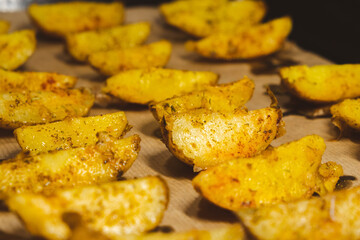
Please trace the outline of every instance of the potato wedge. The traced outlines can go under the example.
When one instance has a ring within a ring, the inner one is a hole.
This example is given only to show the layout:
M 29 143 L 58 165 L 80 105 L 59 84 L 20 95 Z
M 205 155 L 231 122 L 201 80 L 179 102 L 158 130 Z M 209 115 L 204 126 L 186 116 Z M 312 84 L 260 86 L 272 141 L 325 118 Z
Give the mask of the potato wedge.
M 126 70 L 144 68 L 157 67 L 161 67 L 165 66 L 170 58 L 172 50 L 172 46 L 170 42 L 166 40 L 155 42 L 147 45 L 125 49 L 121 49 L 98 52 L 91 54 L 90 55 L 88 60 L 91 66 L 98 70 L 105 75 L 114 75 L 118 73 Z
M 138 234 L 155 228 L 161 221 L 168 204 L 168 189 L 166 183 L 159 177 L 147 177 L 143 178 L 75 188 L 71 189 L 59 190 L 49 196 L 45 196 L 38 194 L 20 194 L 14 195 L 6 201 L 10 209 L 15 212 L 21 217 L 29 231 L 33 234 L 42 236 L 48 239 L 68 239 L 71 235 L 71 231 L 62 218 L 66 213 L 75 213 L 80 215 L 82 221 L 88 229 L 99 231 L 110 237 L 114 237 L 129 234 Z
M 331 120 L 334 125 L 339 128 L 340 132 L 340 136 L 341 138 L 343 132 L 346 128 L 347 126 L 353 129 L 360 130 L 360 99 L 346 99 L 341 102 L 331 106 L 330 110 L 332 115 L 332 116 Z
M 360 213 L 360 187 L 356 187 L 351 189 L 343 190 L 335 192 L 320 198 L 314 198 L 310 200 L 305 200 L 284 204 L 286 203 L 255 209 L 244 209 L 236 213 L 252 233 L 259 239 L 328 239 L 360 239 L 360 234 L 359 230 L 360 226 L 360 221 L 359 217 Z
M 35 50 L 36 46 L 36 42 L 35 33 L 33 30 L 22 30 L 11 33 L 7 34 L 0 34 L 0 68 L 8 70 L 13 70 L 19 67 L 26 62 L 31 55 L 32 55 Z
M 108 114 L 83 118 L 82 117 L 74 118 L 67 118 L 62 121 L 47 124 L 31 126 L 25 126 L 15 129 L 14 134 L 18 143 L 24 152 L 28 152 L 31 154 L 36 154 L 53 150 L 59 150 L 71 148 L 82 147 L 93 145 L 98 141 L 97 134 L 100 132 L 105 132 L 114 137 L 118 138 L 122 136 L 131 128 L 128 124 L 128 122 L 124 112 L 117 112 Z
M 20 91 L 0 92 L 0 128 L 14 129 L 26 125 L 33 125 L 47 123 L 65 119 L 67 117 L 75 117 L 84 116 L 88 113 L 94 102 L 94 96 L 88 89 L 57 89 L 53 91 Z
M 109 50 L 116 49 L 128 48 L 140 45 L 146 40 L 150 33 L 150 24 L 147 22 L 140 22 L 122 26 L 118 26 L 101 30 L 86 31 L 80 33 L 68 34 L 66 37 L 66 43 L 68 51 L 76 60 L 81 61 L 86 61 L 91 53 L 95 53 L 101 51 L 105 51 Z
M 84 185 L 114 181 L 130 168 L 137 157 L 140 147 L 140 137 L 136 135 L 123 139 L 116 139 L 104 133 L 99 133 L 99 140 L 97 144 L 78 148 L 74 148 L 35 155 L 33 156 L 21 153 L 12 159 L 4 160 L 0 163 L 0 198 L 19 193 L 40 193 L 49 194 L 60 188 L 71 187 L 79 185 Z
M 213 86 L 207 86 L 204 90 L 196 91 L 183 95 L 170 98 L 163 101 L 150 103 L 149 107 L 155 118 L 161 123 L 164 117 L 173 114 L 185 112 L 192 109 L 203 108 L 215 111 L 225 112 L 228 111 L 232 111 L 244 105 L 251 98 L 255 87 L 254 82 L 247 77 L 244 78 L 235 82 Z
M 10 23 L 9 22 L 4 20 L 0 20 L 0 34 L 4 34 L 7 33 L 10 27 Z
M 78 78 L 55 73 L 39 72 L 20 72 L 8 71 L 0 69 L 0 87 L 1 91 L 22 90 L 28 90 L 32 91 L 43 90 L 50 90 L 58 88 L 73 88 Z
M 281 68 L 280 71 L 281 83 L 290 93 L 299 98 L 308 101 L 322 103 L 334 102 L 348 98 L 360 97 L 360 64 L 345 64 L 343 65 L 320 65 L 309 67 L 304 65 L 287 67 Z
M 249 59 L 268 55 L 277 51 L 283 46 L 283 44 L 290 32 L 292 27 L 292 20 L 288 17 L 282 17 L 263 24 L 247 27 L 241 27 L 232 33 L 222 33 L 211 35 L 198 41 L 190 41 L 186 42 L 186 47 L 189 51 L 193 51 L 207 58 L 216 59 L 223 59 L 227 60 L 238 59 Z
M 234 211 L 244 208 L 252 208 L 310 198 L 315 192 L 322 196 L 327 193 L 333 191 L 339 178 L 343 173 L 342 167 L 334 162 L 329 162 L 321 164 L 322 155 L 326 147 L 323 139 L 316 135 L 310 135 L 293 142 L 288 143 L 275 148 L 270 148 L 266 150 L 259 155 L 251 158 L 242 158 L 231 160 L 200 173 L 193 180 L 193 186 L 202 196 L 219 206 Z
M 147 104 L 152 101 L 161 101 L 174 96 L 197 90 L 201 90 L 205 88 L 205 86 L 216 84 L 219 76 L 213 72 L 203 71 L 189 71 L 172 69 L 151 68 L 147 69 L 141 69 L 129 70 L 118 74 L 111 77 L 106 80 L 106 86 L 101 90 L 104 92 L 112 95 L 127 102 L 141 104 Z
M 122 3 L 118 2 L 110 3 L 80 2 L 69 2 L 46 4 L 31 4 L 28 9 L 29 16 L 36 26 L 43 32 L 51 36 L 60 37 L 64 37 L 66 34 L 91 30 L 106 28 L 119 25 L 123 22 L 124 16 L 124 8 Z

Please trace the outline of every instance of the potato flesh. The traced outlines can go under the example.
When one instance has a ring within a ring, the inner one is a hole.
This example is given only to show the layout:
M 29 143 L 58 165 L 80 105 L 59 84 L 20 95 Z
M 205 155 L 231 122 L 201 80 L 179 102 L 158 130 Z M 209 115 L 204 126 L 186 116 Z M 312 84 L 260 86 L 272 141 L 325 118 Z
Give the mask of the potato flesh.
M 129 128 L 127 119 L 124 112 L 117 112 L 109 114 L 84 118 L 68 118 L 62 121 L 47 124 L 31 126 L 25 126 L 15 129 L 14 134 L 18 143 L 24 152 L 28 152 L 31 154 L 36 154 L 53 150 L 59 150 L 71 148 L 82 147 L 95 144 L 98 140 L 97 134 L 100 132 L 105 132 L 114 137 L 118 138 L 125 134 Z
M 115 182 L 63 190 L 59 190 L 48 196 L 37 194 L 18 194 L 11 197 L 7 200 L 8 207 L 20 216 L 25 223 L 29 231 L 33 234 L 42 236 L 48 239 L 68 239 L 72 232 L 62 219 L 62 216 L 67 213 L 76 213 L 80 215 L 83 224 L 89 229 L 102 232 L 103 234 L 113 238 L 117 236 L 128 234 L 138 234 L 152 229 L 158 225 L 162 218 L 168 202 L 168 190 L 164 181 L 158 177 L 147 177 L 139 179 Z
M 118 73 L 126 70 L 144 68 L 157 67 L 161 67 L 165 66 L 170 58 L 172 47 L 171 42 L 164 40 L 156 42 L 143 46 L 135 47 L 128 49 L 108 50 L 110 51 L 99 52 L 91 54 L 89 58 L 89 63 L 95 68 L 99 70 L 102 74 L 107 75 L 114 75 Z
M 8 70 L 13 70 L 19 67 L 26 62 L 31 55 L 32 55 L 35 50 L 36 46 L 36 42 L 35 33 L 33 30 L 22 30 L 11 33 L 7 34 L 0 34 L 0 68 Z
M 94 97 L 87 89 L 72 89 L 68 90 L 58 89 L 55 91 L 13 91 L 0 93 L 0 127 L 3 128 L 14 129 L 23 126 L 47 123 L 65 119 L 67 117 L 74 117 L 85 116 L 93 105 Z
M 202 71 L 190 71 L 171 69 L 152 68 L 148 69 L 143 69 L 129 70 L 118 74 L 111 77 L 106 80 L 106 86 L 103 90 L 103 92 L 108 93 L 116 97 L 128 102 L 142 104 L 147 104 L 152 101 L 161 101 L 167 98 L 197 90 L 201 90 L 205 88 L 205 86 L 217 84 L 218 79 L 218 75 L 212 72 Z
M 193 186 L 200 194 L 215 204 L 227 209 L 236 211 L 245 208 L 252 208 L 310 198 L 315 192 L 322 196 L 329 192 L 332 192 L 339 178 L 343 173 L 342 167 L 334 162 L 328 162 L 321 165 L 321 158 L 326 146 L 323 139 L 316 135 L 310 135 L 299 140 L 282 145 L 276 148 L 270 148 L 261 153 L 261 154 L 251 158 L 242 158 L 231 160 L 200 173 L 193 180 Z
M 4 34 L 7 33 L 10 27 L 10 23 L 9 22 L 4 20 L 0 20 L 0 34 Z
M 86 61 L 90 54 L 102 51 L 106 51 L 114 49 L 120 49 L 129 48 L 137 46 L 141 44 L 146 40 L 150 33 L 150 24 L 147 22 L 140 22 L 101 30 L 93 31 L 89 31 L 78 33 L 71 34 L 67 35 L 66 40 L 67 49 L 72 56 L 79 61 Z
M 287 67 L 280 69 L 280 73 L 282 85 L 292 94 L 304 100 L 322 103 L 334 102 L 348 98 L 352 98 L 360 96 L 360 64 L 346 64 L 342 65 L 320 65 L 309 67 L 304 65 Z
M 304 200 L 291 203 L 275 205 L 256 209 L 242 210 L 237 212 L 237 214 L 250 231 L 259 239 L 360 239 L 360 221 L 358 216 L 360 215 L 360 187 L 335 192 L 320 198 L 314 198 L 310 200 Z
M 346 99 L 341 102 L 332 106 L 331 106 L 330 110 L 332 115 L 332 121 L 337 127 L 342 128 L 342 124 L 344 123 L 352 128 L 359 130 L 360 130 L 360 99 Z

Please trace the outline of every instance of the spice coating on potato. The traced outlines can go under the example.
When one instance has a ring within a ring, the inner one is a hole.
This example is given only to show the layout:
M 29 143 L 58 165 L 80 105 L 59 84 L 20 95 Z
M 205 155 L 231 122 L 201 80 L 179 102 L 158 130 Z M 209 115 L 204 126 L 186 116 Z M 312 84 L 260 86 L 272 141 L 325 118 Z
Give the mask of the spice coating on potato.
M 360 96 L 360 64 L 346 64 L 342 65 L 320 65 L 309 67 L 304 65 L 287 67 L 281 68 L 280 71 L 281 83 L 290 93 L 306 101 L 323 103 L 334 102 L 348 98 L 352 98 Z
M 270 148 L 261 153 L 261 154 L 251 158 L 241 158 L 228 161 L 200 173 L 193 180 L 193 187 L 204 197 L 217 205 L 230 210 L 238 210 L 244 208 L 252 208 L 297 200 L 301 199 L 310 198 L 315 192 L 322 196 L 329 192 L 332 192 L 339 178 L 343 173 L 342 167 L 334 162 L 329 162 L 321 164 L 322 155 L 326 147 L 323 139 L 316 135 L 310 135 L 299 140 L 282 145 L 276 148 Z
M 22 30 L 11 33 L 7 34 L 0 34 L 0 68 L 8 70 L 13 70 L 19 67 L 26 62 L 31 55 L 32 55 L 35 50 L 36 46 L 36 42 L 35 33 L 33 30 Z
M 88 229 L 98 231 L 112 239 L 127 234 L 139 234 L 154 228 L 161 222 L 165 210 L 166 210 L 169 198 L 167 184 L 159 177 L 146 177 L 138 179 L 115 182 L 63 190 L 59 190 L 48 196 L 37 194 L 22 194 L 14 195 L 6 201 L 10 209 L 15 212 L 21 217 L 29 231 L 33 234 L 42 236 L 48 239 L 68 239 L 71 235 L 71 231 L 62 218 L 68 214 L 76 214 L 80 215 L 82 222 Z
M 137 46 L 141 44 L 146 40 L 150 33 L 150 24 L 147 22 L 140 22 L 131 24 L 113 27 L 108 29 L 88 31 L 84 32 L 71 34 L 67 35 L 66 40 L 67 48 L 69 52 L 76 60 L 81 61 L 86 61 L 90 54 L 102 51 L 106 51 L 114 49 L 118 49 L 129 48 Z
M 172 69 L 151 68 L 147 69 L 143 69 L 129 70 L 118 74 L 111 77 L 106 80 L 106 87 L 102 88 L 103 92 L 108 93 L 127 102 L 142 104 L 147 104 L 152 101 L 161 101 L 174 96 L 197 90 L 201 90 L 205 88 L 205 86 L 216 84 L 219 76 L 213 72 L 203 71 L 189 71 Z
M 331 118 L 332 123 L 342 131 L 344 127 L 344 124 L 354 129 L 360 130 L 360 99 L 346 99 L 341 102 L 332 106 L 331 106 L 330 110 L 332 115 L 332 120 Z
M 10 27 L 10 23 L 9 22 L 4 20 L 0 20 L 0 34 L 4 34 L 7 33 Z
M 104 134 L 99 134 L 99 142 L 95 145 L 84 147 L 74 148 L 35 155 L 20 154 L 13 159 L 3 160 L 0 164 L 0 196 L 2 197 L 20 193 L 43 193 L 47 194 L 52 192 L 59 188 L 72 187 L 79 185 L 85 185 L 102 182 L 114 181 L 130 168 L 130 167 L 135 160 L 140 149 L 140 137 L 136 135 L 123 139 L 117 140 Z
M 89 63 L 95 68 L 105 75 L 114 75 L 118 73 L 126 70 L 144 68 L 157 67 L 161 67 L 165 66 L 170 58 L 172 50 L 172 46 L 170 42 L 165 40 L 160 41 L 156 42 L 146 45 L 127 49 L 122 49 L 112 50 L 94 53 L 89 56 Z
M 110 3 L 80 2 L 74 2 L 46 4 L 31 4 L 28 9 L 29 16 L 36 26 L 43 32 L 51 36 L 60 37 L 64 37 L 66 34 L 91 30 L 106 28 L 119 25 L 123 22 L 124 14 L 124 10 L 123 5 L 119 2 Z

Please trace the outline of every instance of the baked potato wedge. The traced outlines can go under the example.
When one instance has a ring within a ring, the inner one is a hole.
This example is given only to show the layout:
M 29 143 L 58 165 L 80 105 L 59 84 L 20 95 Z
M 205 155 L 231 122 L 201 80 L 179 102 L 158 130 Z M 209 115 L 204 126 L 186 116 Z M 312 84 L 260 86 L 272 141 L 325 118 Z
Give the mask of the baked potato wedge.
M 122 136 L 131 128 L 128 124 L 128 122 L 124 112 L 121 111 L 113 113 L 96 116 L 88 117 L 67 118 L 62 121 L 39 125 L 31 126 L 24 126 L 14 130 L 14 134 L 18 143 L 24 152 L 28 152 L 32 155 L 53 150 L 59 150 L 80 147 L 85 147 L 89 145 L 93 145 L 98 141 L 97 134 L 100 132 L 105 132 L 114 137 L 119 138 Z
M 346 99 L 341 102 L 331 106 L 330 109 L 332 116 L 331 120 L 334 125 L 339 128 L 340 132 L 340 136 L 338 137 L 341 137 L 344 130 L 348 127 L 352 129 L 360 130 L 360 99 Z
M 0 69 L 13 70 L 19 67 L 26 62 L 31 55 L 32 55 L 35 50 L 36 46 L 36 42 L 35 33 L 33 30 L 22 30 L 6 34 L 0 34 Z
M 4 34 L 7 33 L 10 27 L 10 23 L 9 22 L 4 20 L 0 20 L 0 34 Z
M 186 47 L 189 51 L 193 51 L 206 58 L 231 60 L 236 59 L 249 59 L 268 55 L 277 51 L 282 47 L 284 42 L 292 29 L 292 20 L 288 17 L 282 17 L 263 24 L 259 24 L 254 26 L 242 26 L 232 32 L 234 33 L 224 33 L 214 34 L 197 41 L 190 41 L 186 42 Z
M 126 25 L 118 26 L 101 30 L 95 30 L 82 32 L 78 33 L 68 34 L 66 37 L 66 44 L 68 52 L 78 61 L 86 61 L 91 53 L 95 53 L 101 51 L 106 51 L 114 49 L 119 49 L 128 48 L 140 45 L 146 40 L 150 33 L 150 24 L 147 22 L 140 22 Z
M 334 162 L 328 162 L 321 165 L 321 159 L 326 147 L 323 139 L 316 135 L 310 135 L 293 142 L 288 143 L 275 148 L 269 148 L 260 154 L 251 158 L 239 158 L 228 161 L 200 173 L 194 178 L 192 182 L 195 189 L 204 197 L 218 206 L 235 211 L 244 208 L 253 208 L 303 199 L 310 198 L 316 192 L 321 196 L 333 191 L 339 178 L 343 173 L 342 167 Z
M 56 89 L 52 91 L 39 91 L 17 90 L 6 92 L 0 92 L 0 128 L 14 129 L 26 125 L 33 125 L 47 123 L 65 119 L 67 117 L 77 117 L 84 116 L 88 113 L 94 102 L 94 96 L 88 89 Z
M 74 77 L 55 73 L 39 72 L 20 72 L 8 71 L 0 69 L 0 87 L 1 91 L 22 90 L 28 90 L 32 91 L 43 90 L 51 90 L 57 88 L 73 88 L 78 78 Z
M 360 221 L 359 217 L 360 213 L 360 186 L 355 188 L 343 190 L 332 193 L 320 198 L 313 198 L 309 200 L 305 200 L 289 203 L 283 203 L 271 206 L 264 207 L 256 209 L 244 209 L 236 213 L 251 232 L 255 236 L 259 239 L 277 239 L 281 240 L 290 239 L 360 239 L 360 234 L 359 230 L 360 226 Z
M 85 147 L 73 148 L 34 155 L 29 155 L 25 153 L 20 153 L 14 159 L 3 160 L 0 164 L 0 198 L 20 193 L 40 193 L 49 194 L 60 188 L 71 187 L 79 185 L 84 185 L 114 181 L 130 168 L 137 156 L 140 149 L 140 137 L 136 135 L 123 139 L 116 139 L 104 133 L 100 133 L 98 142 L 94 145 L 90 145 Z
M 116 26 L 122 23 L 124 18 L 124 9 L 123 4 L 119 2 L 107 3 L 77 1 L 72 2 L 68 2 L 45 4 L 31 4 L 28 9 L 28 14 L 35 25 L 45 34 L 55 37 L 65 37 L 66 34 L 92 30 L 101 29 Z
M 152 68 L 147 69 L 138 69 L 125 71 L 111 77 L 106 80 L 106 85 L 102 90 L 102 91 L 127 102 L 141 104 L 147 104 L 153 101 L 161 101 L 167 98 L 197 90 L 202 90 L 207 86 L 216 84 L 219 76 L 213 72 L 203 71 L 189 71 L 172 69 Z
M 293 66 L 281 68 L 280 71 L 281 83 L 291 94 L 299 98 L 310 102 L 323 103 L 336 102 L 348 98 L 360 97 L 360 64 L 345 64 L 343 65 L 319 65 L 310 67 L 305 65 Z
M 24 222 L 27 228 L 32 234 L 42 236 L 48 239 L 68 239 L 71 235 L 71 230 L 63 220 L 64 215 L 73 213 L 80 215 L 83 224 L 89 229 L 102 232 L 103 234 L 112 238 L 127 234 L 138 234 L 155 228 L 161 221 L 168 204 L 168 189 L 166 183 L 159 177 L 146 177 L 144 178 L 115 182 L 69 189 L 59 190 L 48 196 L 38 194 L 24 193 L 11 196 L 6 202 L 10 209 L 18 214 Z
M 131 48 L 127 49 L 120 49 L 98 52 L 91 54 L 90 55 L 88 60 L 91 66 L 98 70 L 101 73 L 105 75 L 114 75 L 118 73 L 126 70 L 143 68 L 158 67 L 162 67 L 166 65 L 170 58 L 172 50 L 172 46 L 170 42 L 166 40 L 155 42 L 150 44 Z

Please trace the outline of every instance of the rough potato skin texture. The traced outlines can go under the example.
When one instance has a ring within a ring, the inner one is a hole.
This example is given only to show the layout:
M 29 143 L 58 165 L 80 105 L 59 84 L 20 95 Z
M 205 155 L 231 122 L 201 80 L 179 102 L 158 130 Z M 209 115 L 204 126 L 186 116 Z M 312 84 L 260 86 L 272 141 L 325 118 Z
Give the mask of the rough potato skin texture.
M 116 140 L 106 135 L 100 135 L 98 144 L 90 146 L 50 152 L 32 156 L 24 154 L 20 154 L 13 159 L 5 160 L 0 163 L 0 197 L 21 193 L 43 193 L 48 194 L 60 188 L 69 187 L 73 187 L 79 185 L 86 185 L 95 183 L 113 181 L 127 171 L 135 160 L 140 149 L 140 137 L 136 135 L 124 139 Z
M 354 129 L 360 130 L 360 99 L 346 99 L 341 102 L 332 106 L 331 106 L 330 110 L 332 115 L 332 120 L 331 118 L 332 123 L 342 131 L 345 126 L 343 125 L 346 125 Z
M 281 240 L 290 239 L 298 240 L 303 239 L 360 239 L 360 221 L 359 217 L 360 213 L 360 187 L 355 187 L 350 189 L 335 192 L 320 198 L 316 198 L 289 203 L 285 203 L 256 209 L 251 209 L 238 211 L 237 214 L 253 235 L 260 239 L 268 240 L 273 239 L 277 239 Z
M 227 60 L 238 59 L 249 59 L 268 55 L 277 51 L 283 46 L 283 44 L 290 32 L 292 27 L 292 20 L 288 17 L 282 17 L 284 18 L 279 18 L 266 23 L 253 26 L 248 26 L 242 27 L 231 33 L 220 33 L 211 35 L 196 42 L 192 41 L 188 41 L 186 44 L 186 48 L 191 51 L 193 51 L 207 58 L 216 59 L 223 59 Z
M 323 139 L 316 135 L 310 135 L 299 140 L 282 145 L 276 148 L 270 148 L 261 153 L 261 154 L 251 158 L 242 158 L 231 160 L 202 172 L 193 179 L 193 186 L 200 194 L 215 204 L 227 209 L 236 211 L 245 208 L 252 208 L 309 198 L 316 192 L 322 196 L 329 192 L 332 192 L 339 178 L 343 173 L 342 167 L 333 162 L 328 162 L 321 165 L 321 158 L 326 146 Z
M 88 59 L 90 64 L 96 69 L 100 72 L 105 75 L 114 75 L 120 72 L 133 69 L 156 67 L 161 67 L 165 66 L 170 58 L 172 50 L 172 46 L 170 42 L 166 40 L 161 41 L 155 42 L 150 44 L 131 48 L 127 49 L 119 49 L 99 52 L 91 54 Z
M 22 90 L 28 90 L 32 91 L 43 90 L 52 90 L 58 88 L 65 88 L 65 89 L 74 87 L 74 86 L 78 78 L 55 73 L 39 72 L 18 72 L 2 70 L 0 68 L 0 87 L 1 91 Z
M 61 89 L 57 89 L 53 91 L 30 91 L 26 90 L 22 91 L 12 91 L 0 93 L 0 128 L 14 129 L 22 126 L 40 124 L 52 122 L 65 119 L 67 117 L 74 117 L 85 116 L 93 105 L 94 97 L 90 91 L 85 89 L 71 89 L 67 90 Z
M 280 71 L 281 83 L 290 93 L 299 98 L 310 102 L 325 103 L 334 102 L 349 98 L 360 97 L 360 64 L 345 64 L 343 65 L 319 65 L 311 67 L 304 65 L 294 66 L 281 68 Z
M 36 42 L 35 33 L 33 30 L 23 30 L 5 34 L 0 34 L 0 68 L 8 70 L 12 70 L 16 69 L 25 63 L 35 50 L 36 46 Z
M 0 20 L 0 34 L 4 34 L 7 33 L 10 27 L 10 23 L 9 22 L 4 20 Z
M 123 22 L 124 14 L 124 10 L 123 6 L 120 2 L 108 3 L 80 2 L 73 2 L 49 4 L 31 4 L 28 10 L 29 15 L 34 24 L 45 34 L 56 37 L 64 37 L 68 34 L 72 33 L 98 29 L 107 28 L 121 24 Z
M 139 234 L 150 230 L 156 227 L 161 221 L 169 200 L 167 184 L 159 177 L 145 177 L 137 179 L 107 183 L 98 185 L 94 185 L 63 190 L 59 190 L 48 196 L 37 194 L 18 194 L 11 197 L 6 201 L 10 209 L 15 212 L 21 217 L 29 231 L 33 234 L 42 236 L 48 239 L 68 239 L 71 235 L 71 231 L 68 225 L 63 221 L 63 217 L 70 213 L 80 215 L 83 225 L 89 229 L 94 231 L 98 231 L 112 239 L 128 234 Z

